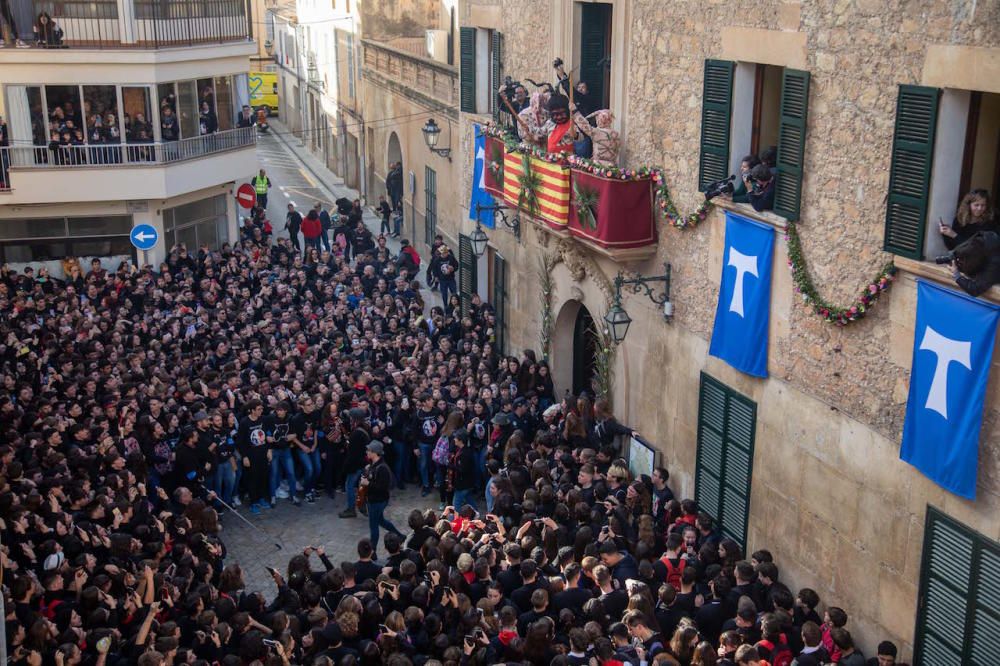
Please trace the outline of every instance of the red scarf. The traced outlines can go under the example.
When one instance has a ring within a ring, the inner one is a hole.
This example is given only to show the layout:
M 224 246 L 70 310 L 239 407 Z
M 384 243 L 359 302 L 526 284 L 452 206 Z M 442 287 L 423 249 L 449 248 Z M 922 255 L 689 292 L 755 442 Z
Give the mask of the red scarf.
M 549 134 L 547 147 L 549 153 L 574 153 L 574 148 L 572 143 L 566 144 L 561 143 L 565 136 L 572 126 L 572 121 L 567 119 L 567 122 L 556 125 L 554 130 Z

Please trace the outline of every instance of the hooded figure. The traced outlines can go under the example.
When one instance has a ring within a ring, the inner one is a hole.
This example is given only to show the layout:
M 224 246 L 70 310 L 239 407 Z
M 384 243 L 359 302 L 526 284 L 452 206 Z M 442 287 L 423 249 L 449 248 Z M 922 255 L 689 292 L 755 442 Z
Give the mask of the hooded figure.
M 528 106 L 520 111 L 518 115 L 522 122 L 525 130 L 524 139 L 540 147 L 544 147 L 548 132 L 545 125 L 549 119 L 549 114 L 546 108 L 546 93 L 539 91 L 531 94 Z

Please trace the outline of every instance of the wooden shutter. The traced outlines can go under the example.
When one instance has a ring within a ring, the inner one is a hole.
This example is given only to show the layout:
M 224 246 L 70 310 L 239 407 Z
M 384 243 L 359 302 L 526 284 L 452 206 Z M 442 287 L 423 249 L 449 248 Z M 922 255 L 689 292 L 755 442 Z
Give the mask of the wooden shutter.
M 950 666 L 1000 664 L 1000 646 L 995 639 L 996 627 L 1000 625 L 1000 545 L 952 519 L 932 507 L 928 507 L 925 528 L 918 603 L 914 661 L 915 666 Z
M 780 116 L 776 166 L 778 170 L 773 211 L 791 221 L 799 220 L 808 102 L 809 83 L 810 77 L 808 72 L 785 68 L 783 72 L 780 111 Z
M 756 421 L 756 404 L 703 372 L 701 378 L 699 402 L 698 445 L 696 468 L 696 500 L 701 508 L 715 519 L 723 534 L 745 547 L 747 534 Z
M 917 260 L 923 259 L 923 249 L 930 181 L 940 91 L 936 88 L 908 85 L 901 85 L 898 92 L 885 226 L 884 250 Z
M 476 28 L 463 26 L 460 30 L 460 111 L 468 113 L 476 113 L 476 55 L 475 51 L 476 37 Z
M 699 191 L 704 192 L 709 184 L 729 175 L 730 136 L 733 78 L 735 63 L 731 61 L 715 60 L 706 60 L 704 72 L 699 175 L 698 179 Z
M 425 242 L 428 246 L 432 246 L 436 233 L 436 172 L 429 167 L 425 166 Z
M 477 263 L 470 238 L 465 235 L 460 234 L 458 259 L 459 265 L 458 288 L 460 299 L 462 316 L 467 315 L 472 296 L 477 290 Z
M 490 103 L 490 110 L 494 118 L 497 118 L 500 106 L 496 91 L 502 85 L 501 72 L 502 48 L 502 34 L 495 29 L 492 33 L 491 73 L 492 79 L 489 89 Z
M 580 63 L 578 79 L 574 79 L 573 84 L 581 80 L 588 84 L 588 96 L 594 103 L 596 108 L 604 108 L 609 92 L 606 87 L 610 63 L 610 23 L 612 7 L 610 4 L 594 3 L 590 4 L 581 4 Z
M 495 352 L 502 355 L 506 347 L 506 297 L 507 263 L 502 255 L 495 253 L 493 259 L 493 288 L 492 301 L 496 317 L 496 324 L 494 334 Z

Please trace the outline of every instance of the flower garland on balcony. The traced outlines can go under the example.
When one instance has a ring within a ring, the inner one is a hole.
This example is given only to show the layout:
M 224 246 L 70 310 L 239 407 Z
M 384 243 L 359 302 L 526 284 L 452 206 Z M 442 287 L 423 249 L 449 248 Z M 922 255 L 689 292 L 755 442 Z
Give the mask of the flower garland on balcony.
M 683 215 L 679 212 L 670 194 L 663 169 L 656 166 L 644 166 L 633 169 L 598 163 L 588 159 L 575 156 L 550 155 L 537 147 L 518 143 L 507 132 L 495 127 L 489 127 L 486 134 L 502 139 L 508 151 L 519 151 L 555 164 L 564 162 L 573 168 L 602 178 L 627 181 L 649 179 L 653 181 L 656 204 L 667 223 L 680 230 L 693 228 L 705 220 L 712 206 L 709 200 L 703 201 L 693 213 Z M 876 277 L 866 285 L 859 297 L 850 305 L 842 307 L 829 303 L 821 297 L 811 278 L 798 234 L 796 223 L 788 221 L 785 235 L 790 267 L 796 293 L 801 294 L 806 305 L 827 322 L 843 326 L 861 319 L 878 300 L 880 295 L 891 286 L 897 271 L 892 261 L 884 265 Z M 574 187 L 574 196 L 578 198 Z
M 795 222 L 788 222 L 785 235 L 788 255 L 788 263 L 795 285 L 794 290 L 801 295 L 806 305 L 828 322 L 843 326 L 863 318 L 868 310 L 876 303 L 880 295 L 890 287 L 898 270 L 891 261 L 884 266 L 874 280 L 867 285 L 854 303 L 846 307 L 840 307 L 827 302 L 821 297 L 812 281 L 803 253 Z

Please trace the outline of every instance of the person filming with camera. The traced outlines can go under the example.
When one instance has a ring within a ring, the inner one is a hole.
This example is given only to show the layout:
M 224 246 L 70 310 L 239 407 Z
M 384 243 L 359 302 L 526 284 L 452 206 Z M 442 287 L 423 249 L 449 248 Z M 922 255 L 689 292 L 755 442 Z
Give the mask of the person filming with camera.
M 774 205 L 775 187 L 775 178 L 769 167 L 763 162 L 753 167 L 749 173 L 750 177 L 746 196 L 748 201 L 757 212 L 772 210 Z

